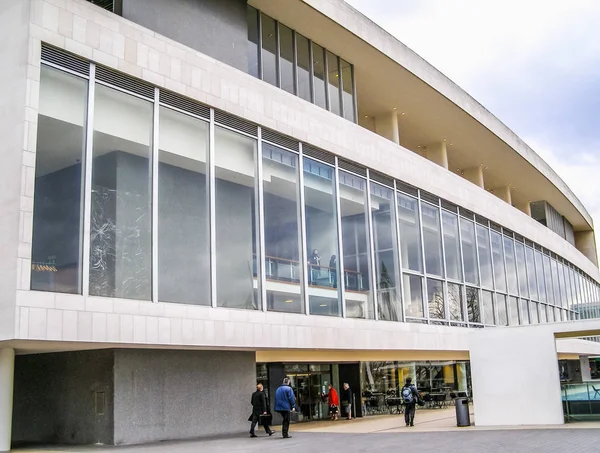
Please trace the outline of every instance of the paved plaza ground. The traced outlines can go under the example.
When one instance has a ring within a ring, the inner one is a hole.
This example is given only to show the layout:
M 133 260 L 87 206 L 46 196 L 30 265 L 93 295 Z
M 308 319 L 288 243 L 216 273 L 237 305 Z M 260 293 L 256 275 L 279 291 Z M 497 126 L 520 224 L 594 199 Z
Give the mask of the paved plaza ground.
M 417 427 L 405 428 L 402 415 L 369 417 L 360 420 L 313 423 L 291 426 L 292 439 L 282 439 L 278 427 L 276 435 L 270 438 L 263 433 L 257 438 L 251 439 L 246 435 L 190 441 L 170 442 L 149 445 L 126 447 L 56 447 L 19 449 L 14 451 L 26 453 L 175 453 L 220 452 L 246 453 L 259 452 L 280 452 L 332 453 L 412 451 L 420 453 L 436 452 L 485 453 L 563 453 L 568 452 L 585 453 L 600 452 L 600 423 L 571 424 L 553 428 L 547 427 L 508 429 L 485 429 L 477 427 L 459 428 L 455 426 L 454 412 L 453 408 L 445 410 L 419 411 L 417 415 Z

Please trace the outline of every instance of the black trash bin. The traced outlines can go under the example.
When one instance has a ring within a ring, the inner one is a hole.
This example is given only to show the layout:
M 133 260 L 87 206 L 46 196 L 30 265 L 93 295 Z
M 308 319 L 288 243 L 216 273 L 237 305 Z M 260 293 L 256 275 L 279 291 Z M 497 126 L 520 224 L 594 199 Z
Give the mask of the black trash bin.
M 467 398 L 456 398 L 455 400 L 456 418 L 458 427 L 465 427 L 470 426 L 469 402 Z

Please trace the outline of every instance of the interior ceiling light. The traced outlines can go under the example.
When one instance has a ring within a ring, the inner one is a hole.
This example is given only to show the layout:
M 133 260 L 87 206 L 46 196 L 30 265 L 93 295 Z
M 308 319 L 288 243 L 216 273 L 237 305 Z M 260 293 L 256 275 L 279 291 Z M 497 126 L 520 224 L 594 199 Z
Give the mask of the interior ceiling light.
M 405 112 L 402 112 L 401 115 L 404 116 L 405 114 Z
M 365 115 L 365 118 L 368 118 L 368 115 Z
M 417 145 L 417 148 L 421 148 L 421 145 Z
M 446 142 L 446 139 L 444 137 L 443 141 Z
M 393 110 L 397 110 L 397 107 L 393 107 Z
M 291 303 L 294 301 L 292 299 L 288 299 L 283 302 L 287 303 Z
M 453 143 L 450 143 L 449 146 L 453 146 Z
M 320 307 L 327 307 L 327 304 L 320 304 Z

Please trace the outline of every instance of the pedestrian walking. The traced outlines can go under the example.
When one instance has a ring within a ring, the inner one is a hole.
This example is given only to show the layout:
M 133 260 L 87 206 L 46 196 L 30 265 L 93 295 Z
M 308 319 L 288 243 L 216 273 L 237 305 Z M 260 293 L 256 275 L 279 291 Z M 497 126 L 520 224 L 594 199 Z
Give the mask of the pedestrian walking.
M 338 394 L 336 390 L 331 383 L 328 386 L 328 391 L 327 395 L 328 401 L 329 413 L 332 420 L 337 420 L 339 415 L 339 398 Z
M 412 383 L 412 378 L 407 378 L 403 387 L 401 393 L 405 406 L 405 420 L 406 426 L 414 426 L 414 421 L 416 405 L 420 399 L 419 394 L 416 388 Z
M 282 427 L 282 434 L 283 438 L 292 438 L 289 434 L 289 429 L 291 413 L 296 410 L 296 403 L 294 393 L 290 385 L 290 381 L 287 377 L 283 379 L 283 384 L 276 390 L 275 399 L 275 411 L 279 413 L 283 418 Z
M 344 383 L 342 393 L 342 406 L 343 406 L 347 416 L 347 420 L 352 420 L 352 398 L 353 394 L 348 383 Z
M 255 433 L 255 428 L 257 424 L 262 425 L 266 433 L 271 437 L 275 432 L 270 428 L 269 411 L 267 400 L 262 383 L 258 383 L 256 387 L 257 389 L 251 396 L 252 413 L 249 419 L 251 421 L 250 434 L 251 438 L 257 437 Z

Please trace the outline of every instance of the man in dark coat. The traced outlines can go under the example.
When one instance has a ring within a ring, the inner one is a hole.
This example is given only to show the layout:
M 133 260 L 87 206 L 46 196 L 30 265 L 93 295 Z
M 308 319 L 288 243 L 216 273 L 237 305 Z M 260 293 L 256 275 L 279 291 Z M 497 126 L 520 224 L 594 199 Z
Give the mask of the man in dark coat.
M 252 410 L 252 414 L 250 418 L 251 423 L 250 432 L 250 437 L 257 437 L 254 431 L 257 423 L 261 422 L 264 428 L 266 433 L 270 436 L 274 434 L 274 431 L 270 428 L 268 418 L 269 410 L 266 396 L 263 390 L 263 385 L 259 382 L 257 385 L 257 390 L 253 393 L 251 398 Z

